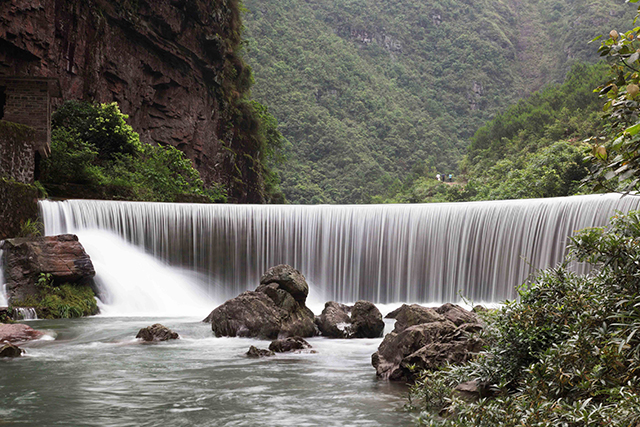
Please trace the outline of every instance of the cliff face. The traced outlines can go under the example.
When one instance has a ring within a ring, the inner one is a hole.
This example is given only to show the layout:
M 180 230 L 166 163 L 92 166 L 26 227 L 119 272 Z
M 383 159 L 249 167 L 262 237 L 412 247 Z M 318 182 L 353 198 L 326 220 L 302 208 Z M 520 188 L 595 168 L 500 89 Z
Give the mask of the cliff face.
M 226 186 L 231 200 L 241 202 L 261 202 L 263 185 L 255 147 L 247 130 L 256 124 L 241 102 L 251 84 L 250 71 L 238 54 L 241 24 L 237 0 L 14 0 L 0 3 L 0 74 L 10 75 L 56 77 L 60 79 L 64 99 L 78 99 L 118 103 L 143 142 L 155 144 L 170 144 L 182 150 L 191 159 L 206 183 L 218 182 Z

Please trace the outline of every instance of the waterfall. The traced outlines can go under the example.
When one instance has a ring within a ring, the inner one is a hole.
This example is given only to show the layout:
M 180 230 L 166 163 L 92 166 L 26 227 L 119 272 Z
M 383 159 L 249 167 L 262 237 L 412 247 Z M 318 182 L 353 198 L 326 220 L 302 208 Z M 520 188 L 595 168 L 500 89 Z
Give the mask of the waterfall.
M 309 206 L 287 205 L 214 205 L 74 200 L 60 202 L 44 201 L 40 204 L 47 235 L 96 229 L 111 231 L 157 258 L 206 277 L 207 286 L 227 298 L 257 286 L 261 274 L 269 267 L 281 263 L 290 264 L 301 270 L 322 299 L 346 302 L 365 299 L 379 303 L 459 301 L 462 296 L 474 302 L 498 302 L 515 297 L 515 288 L 539 269 L 555 265 L 564 258 L 568 236 L 582 228 L 606 225 L 614 212 L 638 209 L 640 197 L 610 194 L 544 199 L 409 205 L 319 205 Z M 578 272 L 586 271 L 585 265 L 574 265 Z
M 34 320 L 38 319 L 37 314 L 35 308 L 31 307 L 13 307 L 13 320 Z
M 4 273 L 3 256 L 3 252 L 4 251 L 0 250 L 0 307 L 8 307 L 8 300 L 6 290 L 6 284 L 4 280 Z M 0 245 L 3 243 L 0 241 Z

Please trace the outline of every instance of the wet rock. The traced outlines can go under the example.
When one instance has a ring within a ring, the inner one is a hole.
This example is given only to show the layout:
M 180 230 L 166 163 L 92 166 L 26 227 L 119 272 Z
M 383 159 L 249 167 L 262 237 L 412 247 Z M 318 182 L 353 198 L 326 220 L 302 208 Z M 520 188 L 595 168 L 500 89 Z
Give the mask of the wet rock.
M 447 364 L 458 364 L 465 363 L 476 354 L 482 350 L 483 341 L 474 334 L 483 328 L 474 315 L 470 316 L 461 312 L 454 305 L 432 309 L 419 306 L 414 304 L 410 306 L 404 305 L 393 314 L 397 320 L 395 330 L 386 336 L 380 345 L 377 352 L 372 355 L 372 364 L 376 369 L 378 377 L 389 380 L 404 381 L 413 381 L 421 370 L 435 370 Z M 448 312 L 451 319 L 458 321 L 468 320 L 470 322 L 457 324 L 445 316 Z M 445 315 L 439 314 L 438 310 L 442 311 Z
M 155 324 L 145 328 L 140 329 L 136 337 L 146 342 L 165 341 L 173 339 L 178 339 L 179 335 L 175 332 L 164 326 L 160 324 Z
M 480 320 L 477 315 L 473 312 L 468 311 L 461 307 L 461 306 L 449 303 L 447 303 L 437 308 L 435 311 L 454 323 L 459 326 L 465 323 L 480 323 Z
M 24 350 L 10 343 L 9 343 L 2 345 L 0 348 L 0 358 L 10 358 L 19 357 L 23 354 Z
M 383 336 L 384 328 L 385 326 L 382 315 L 375 305 L 368 301 L 361 300 L 355 303 L 351 311 L 351 319 L 352 323 L 351 330 L 351 338 L 378 338 Z
M 290 266 L 285 264 L 281 264 L 270 268 L 261 276 L 260 285 L 256 290 L 256 291 L 260 292 L 263 285 L 276 284 L 279 288 L 292 296 L 295 301 L 304 306 L 309 292 L 309 287 L 303 275 L 297 270 Z
M 350 307 L 333 301 L 330 301 L 326 303 L 321 315 L 316 317 L 316 324 L 321 334 L 326 337 L 335 338 L 346 338 L 349 334 L 347 330 L 351 324 Z
M 0 324 L 0 341 L 6 341 L 12 343 L 23 342 L 41 338 L 45 334 L 42 332 L 34 329 L 28 325 L 15 323 L 17 324 Z
M 255 337 L 272 340 L 276 338 L 295 336 L 310 337 L 318 334 L 314 319 L 314 314 L 305 306 L 306 296 L 308 292 L 308 285 L 299 283 L 305 279 L 298 271 L 289 266 L 282 265 L 269 269 L 263 276 L 262 282 L 255 291 L 247 291 L 216 308 L 204 321 L 212 323 L 212 329 L 216 336 L 224 336 Z
M 5 279 L 8 298 L 10 302 L 24 299 L 28 296 L 34 296 L 38 294 L 37 281 L 41 274 L 51 274 L 53 280 L 59 283 L 89 283 L 96 273 L 90 258 L 78 240 L 77 236 L 69 234 L 64 235 L 30 238 L 21 238 L 5 240 L 0 248 L 4 252 Z
M 273 301 L 264 293 L 246 291 L 237 297 L 227 301 L 213 311 L 205 320 L 212 323 L 212 329 L 216 336 L 245 337 L 257 337 L 267 339 L 276 339 L 280 331 L 285 312 L 277 307 Z
M 396 319 L 394 330 L 396 332 L 400 332 L 408 327 L 425 323 L 440 322 L 446 320 L 445 317 L 438 313 L 435 309 L 414 304 L 410 305 L 403 304 L 401 307 L 389 313 L 386 317 Z
M 247 353 L 246 352 L 247 357 L 253 358 L 257 358 L 274 356 L 275 354 L 273 351 L 265 349 L 260 349 L 254 346 L 251 346 Z
M 302 337 L 296 336 L 290 337 L 273 341 L 269 346 L 269 350 L 280 353 L 286 352 L 290 352 L 300 350 L 310 349 L 312 346 L 305 340 Z
M 328 301 L 325 305 L 324 309 L 320 316 L 316 317 L 316 324 L 322 335 L 331 338 L 377 338 L 382 336 L 384 329 L 384 322 L 381 314 L 372 302 L 364 301 L 357 301 L 353 307 L 352 307 L 332 301 Z

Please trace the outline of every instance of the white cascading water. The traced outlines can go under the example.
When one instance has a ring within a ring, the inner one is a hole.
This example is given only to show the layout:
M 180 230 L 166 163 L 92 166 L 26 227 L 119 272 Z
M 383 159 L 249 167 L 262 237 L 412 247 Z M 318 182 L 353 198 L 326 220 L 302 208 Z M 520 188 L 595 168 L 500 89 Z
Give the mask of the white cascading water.
M 31 307 L 13 307 L 13 320 L 38 320 L 37 314 L 35 308 Z
M 0 307 L 8 307 L 8 300 L 6 290 L 6 284 L 4 280 L 4 275 L 3 256 L 3 252 L 4 251 L 0 250 Z M 1 245 L 2 241 L 0 241 Z
M 95 281 L 99 291 L 101 303 L 100 308 L 101 314 L 109 316 L 164 316 L 191 315 L 205 317 L 218 303 L 200 286 L 194 278 L 182 273 L 177 269 L 168 266 L 160 260 L 145 253 L 140 249 L 122 240 L 118 235 L 102 230 L 80 230 L 77 232 L 80 241 L 91 258 L 96 272 Z
M 289 206 L 285 205 L 209 205 L 73 200 L 61 202 L 44 201 L 40 204 L 47 234 L 77 233 L 95 262 L 104 254 L 106 246 L 99 244 L 92 250 L 94 237 L 82 235 L 83 230 L 108 230 L 157 258 L 205 276 L 208 295 L 226 299 L 257 286 L 260 276 L 268 267 L 282 263 L 290 264 L 301 270 L 313 287 L 320 290 L 320 299 L 346 302 L 365 299 L 378 303 L 459 301 L 462 296 L 474 302 L 498 302 L 515 297 L 515 288 L 539 269 L 557 265 L 565 256 L 567 237 L 582 228 L 605 225 L 616 211 L 626 212 L 640 207 L 640 197 L 611 194 L 544 199 L 413 205 Z M 107 259 L 100 267 L 99 280 L 121 271 L 125 259 Z M 136 284 L 152 294 L 160 293 L 157 285 L 139 278 Z M 125 250 L 121 240 L 108 250 L 116 253 Z M 182 294 L 176 285 L 168 285 L 168 293 Z M 127 300 L 132 299 L 130 285 L 125 285 Z M 586 266 L 576 265 L 574 269 L 584 273 Z

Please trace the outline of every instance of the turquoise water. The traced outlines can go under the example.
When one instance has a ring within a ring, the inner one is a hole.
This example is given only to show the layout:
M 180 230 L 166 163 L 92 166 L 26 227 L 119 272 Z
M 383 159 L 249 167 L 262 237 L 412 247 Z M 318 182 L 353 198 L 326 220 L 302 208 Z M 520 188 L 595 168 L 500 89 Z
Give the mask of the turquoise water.
M 403 411 L 407 390 L 406 386 L 377 380 L 369 359 L 382 339 L 344 340 L 308 339 L 317 353 L 285 354 L 263 359 L 250 359 L 244 356 L 250 345 L 266 348 L 270 342 L 251 339 L 215 338 L 209 326 L 194 318 L 155 318 L 93 317 L 84 319 L 28 322 L 35 328 L 46 331 L 55 338 L 26 344 L 27 357 L 11 360 L 0 360 L 0 423 L 21 425 L 136 426 L 170 425 L 175 426 L 402 426 L 411 424 L 410 414 Z M 139 328 L 160 322 L 181 334 L 181 340 L 155 344 L 145 344 L 134 339 Z

